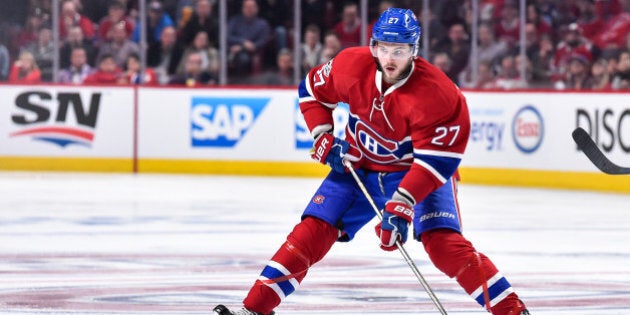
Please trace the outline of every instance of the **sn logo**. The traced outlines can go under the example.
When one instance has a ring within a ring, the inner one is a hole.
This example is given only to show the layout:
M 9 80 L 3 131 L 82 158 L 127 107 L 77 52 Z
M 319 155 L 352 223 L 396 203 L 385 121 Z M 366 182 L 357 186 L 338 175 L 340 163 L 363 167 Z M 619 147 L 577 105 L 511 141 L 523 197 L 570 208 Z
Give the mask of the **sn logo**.
M 101 93 L 92 93 L 86 110 L 83 99 L 79 93 L 71 92 L 60 92 L 55 95 L 42 91 L 28 91 L 18 95 L 15 100 L 15 105 L 19 110 L 12 114 L 11 119 L 15 125 L 20 126 L 20 130 L 11 133 L 10 137 L 23 136 L 30 136 L 36 140 L 52 142 L 62 147 L 72 144 L 90 146 L 93 140 L 101 99 Z
M 233 98 L 217 97 L 193 97 L 191 101 L 191 145 L 194 147 L 234 147 L 244 136 L 247 131 L 251 128 L 262 111 L 269 102 L 270 98 L 247 98 L 237 97 Z

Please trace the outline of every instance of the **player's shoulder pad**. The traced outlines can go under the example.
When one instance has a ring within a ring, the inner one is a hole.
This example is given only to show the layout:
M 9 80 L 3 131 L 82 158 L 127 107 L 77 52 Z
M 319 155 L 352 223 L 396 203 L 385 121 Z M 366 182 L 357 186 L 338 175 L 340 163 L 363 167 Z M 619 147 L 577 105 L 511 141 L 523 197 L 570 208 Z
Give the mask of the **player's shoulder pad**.
M 347 73 L 348 71 L 353 72 L 357 70 L 366 69 L 366 64 L 374 64 L 374 58 L 368 46 L 361 46 L 359 47 L 350 47 L 343 50 L 338 53 L 333 59 L 333 67 L 336 68 L 343 69 Z
M 431 93 L 444 93 L 455 96 L 455 95 L 460 94 L 459 88 L 457 86 L 443 71 L 422 58 L 415 59 L 414 72 L 416 72 L 415 79 L 421 81 L 418 85 L 423 88 L 433 92 Z

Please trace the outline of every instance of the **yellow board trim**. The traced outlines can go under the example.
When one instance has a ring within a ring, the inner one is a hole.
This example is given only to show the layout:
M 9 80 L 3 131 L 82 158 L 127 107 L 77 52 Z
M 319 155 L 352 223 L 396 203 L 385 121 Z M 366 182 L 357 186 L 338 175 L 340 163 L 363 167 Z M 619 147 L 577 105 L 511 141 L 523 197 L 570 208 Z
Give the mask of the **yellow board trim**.
M 581 172 L 556 171 L 513 169 L 476 168 L 462 167 L 460 171 L 462 183 L 530 187 L 555 188 L 589 190 L 625 193 L 630 193 L 630 175 L 609 175 L 601 173 Z
M 314 162 L 303 162 L 251 161 L 200 160 L 171 160 L 149 159 L 141 159 L 138 163 L 138 172 L 174 173 L 212 174 L 229 175 L 273 176 L 323 177 L 331 170 L 328 167 Z
M 133 159 L 101 158 L 72 158 L 40 157 L 20 157 L 2 156 L 0 159 L 0 170 L 29 171 L 65 171 L 88 172 L 133 172 Z
M 630 193 L 630 175 L 619 175 L 615 176 L 594 172 L 575 172 L 538 170 L 461 167 L 460 171 L 462 183 L 527 187 L 573 189 L 623 193 Z M 262 176 L 282 176 L 323 177 L 331 170 L 326 166 L 313 162 L 246 161 L 202 160 L 139 159 L 137 166 L 138 173 L 169 173 Z M 133 159 L 100 158 L 6 157 L 0 157 L 0 170 L 33 171 L 67 171 L 90 172 L 134 172 Z

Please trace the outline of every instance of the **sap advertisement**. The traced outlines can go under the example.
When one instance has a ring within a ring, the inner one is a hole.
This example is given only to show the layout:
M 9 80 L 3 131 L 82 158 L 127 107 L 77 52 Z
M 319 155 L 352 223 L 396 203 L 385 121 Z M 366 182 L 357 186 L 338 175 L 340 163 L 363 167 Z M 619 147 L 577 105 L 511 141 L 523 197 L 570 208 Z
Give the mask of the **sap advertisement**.
M 102 157 L 131 158 L 133 149 L 133 110 L 134 106 L 133 89 L 127 88 L 108 88 L 104 87 L 92 88 L 33 86 L 0 86 L 0 120 L 0 156 L 68 157 Z
M 297 92 L 290 90 L 248 90 L 226 89 L 175 89 L 148 88 L 139 90 L 139 116 L 141 117 L 139 125 L 139 145 L 138 150 L 140 158 L 161 159 L 165 158 L 186 159 L 265 161 L 309 161 L 306 153 L 296 148 L 296 141 L 309 142 L 308 136 L 296 128 L 296 116 Z
M 462 166 L 476 167 L 579 171 L 592 171 L 593 167 L 578 150 L 571 136 L 572 131 L 577 127 L 582 127 L 591 134 L 600 147 L 611 159 L 630 164 L 630 103 L 625 94 L 618 93 L 600 94 L 578 93 L 509 93 L 467 92 L 471 121 L 471 132 L 467 149 Z

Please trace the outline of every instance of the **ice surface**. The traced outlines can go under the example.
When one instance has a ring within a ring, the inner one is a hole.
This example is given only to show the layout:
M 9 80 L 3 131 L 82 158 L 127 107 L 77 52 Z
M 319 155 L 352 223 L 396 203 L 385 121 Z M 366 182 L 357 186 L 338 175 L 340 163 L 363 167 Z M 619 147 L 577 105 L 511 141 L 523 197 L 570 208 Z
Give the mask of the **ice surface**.
M 290 232 L 320 181 L 316 178 L 281 178 L 206 176 L 0 172 L 0 314 L 208 314 L 217 302 L 237 307 L 263 266 Z M 465 235 L 498 266 L 535 315 L 566 314 L 630 314 L 630 196 L 579 191 L 528 189 L 465 185 L 459 187 Z M 277 314 L 439 314 L 399 253 L 380 251 L 370 223 L 351 244 L 338 243 L 321 263 L 312 268 L 300 288 L 277 309 Z M 459 286 L 432 266 L 418 242 L 408 242 L 406 247 L 449 314 L 486 314 Z

